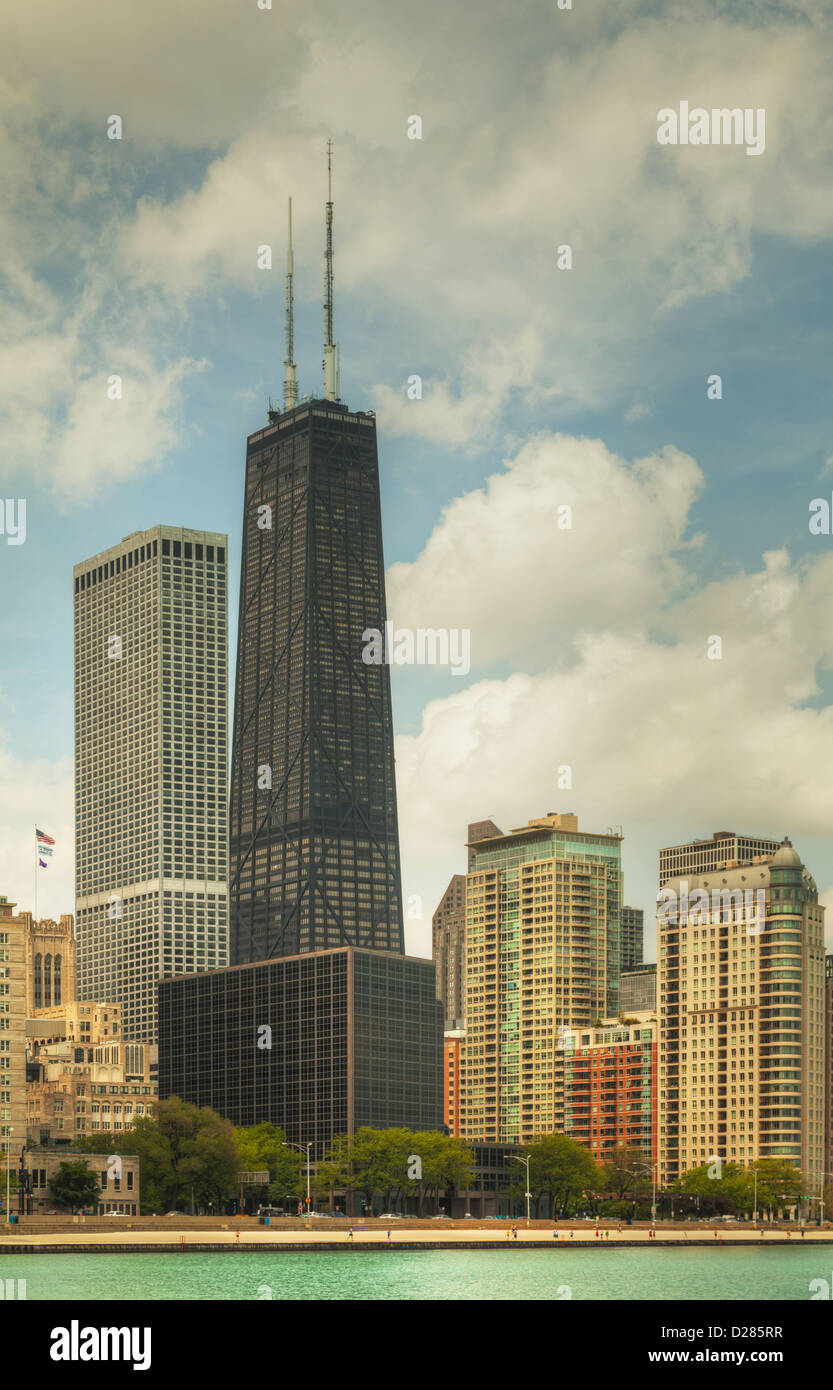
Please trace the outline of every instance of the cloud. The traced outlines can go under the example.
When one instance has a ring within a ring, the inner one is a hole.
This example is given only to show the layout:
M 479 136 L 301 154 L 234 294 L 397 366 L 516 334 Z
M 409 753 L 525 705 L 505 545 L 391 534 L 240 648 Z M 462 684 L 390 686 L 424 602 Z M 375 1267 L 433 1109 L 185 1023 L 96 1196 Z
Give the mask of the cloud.
M 118 289 L 113 342 L 130 341 L 145 360 L 137 382 L 147 406 L 139 431 L 150 448 L 168 448 L 180 395 L 193 368 L 180 336 L 188 301 L 232 288 L 281 300 L 285 197 L 294 194 L 299 318 L 320 293 L 325 138 L 336 137 L 336 333 L 346 298 L 361 299 L 348 361 L 364 375 L 389 434 L 407 434 L 469 450 L 500 436 L 501 414 L 511 398 L 556 407 L 630 399 L 629 421 L 640 406 L 636 337 L 695 296 L 729 293 L 751 270 L 753 235 L 774 234 L 802 246 L 833 234 L 832 115 L 825 116 L 830 28 L 823 8 L 691 12 L 677 0 L 655 7 L 632 1 L 609 14 L 585 6 L 563 14 L 541 0 L 523 0 L 517 15 L 487 0 L 473 29 L 466 14 L 431 0 L 414 17 L 377 0 L 364 0 L 360 23 L 331 0 L 311 11 L 292 0 L 266 10 L 214 0 L 170 10 L 155 0 L 140 6 L 80 2 L 50 9 L 50 43 L 44 46 L 39 11 L 17 11 L 5 19 L 6 80 L 0 96 L 10 189 L 2 232 L 9 245 L 6 321 L 14 345 L 21 287 L 36 313 L 37 339 L 21 345 L 22 358 L 55 353 L 44 384 L 59 383 L 75 444 L 57 474 L 72 477 L 94 453 L 99 422 L 84 385 L 102 365 L 102 330 L 91 313 L 76 322 L 74 292 L 54 274 L 44 282 L 44 258 Z M 655 113 L 683 98 L 704 104 L 766 107 L 767 151 L 754 161 L 733 147 L 658 147 Z M 22 392 L 11 403 L 10 443 L 21 458 L 54 450 L 50 395 Z M 414 372 L 424 377 L 423 401 L 408 402 L 403 383 Z M 113 111 L 124 117 L 124 140 L 107 141 L 104 125 Z M 273 246 L 273 272 L 258 271 L 255 253 L 263 243 Z M 414 112 L 423 119 L 423 140 L 407 139 L 407 121 Z M 573 249 L 573 270 L 556 268 L 556 246 Z M 404 325 L 392 355 L 390 324 Z
M 533 670 L 550 660 L 569 661 L 573 640 L 600 625 L 642 628 L 658 620 L 662 606 L 690 582 L 678 557 L 691 542 L 686 536 L 689 509 L 702 489 L 702 475 L 693 458 L 671 447 L 628 465 L 600 441 L 540 433 L 528 441 L 484 486 L 450 502 L 415 562 L 392 564 L 387 577 L 389 610 L 394 623 L 413 628 L 469 628 L 474 669 L 498 660 L 523 661 Z

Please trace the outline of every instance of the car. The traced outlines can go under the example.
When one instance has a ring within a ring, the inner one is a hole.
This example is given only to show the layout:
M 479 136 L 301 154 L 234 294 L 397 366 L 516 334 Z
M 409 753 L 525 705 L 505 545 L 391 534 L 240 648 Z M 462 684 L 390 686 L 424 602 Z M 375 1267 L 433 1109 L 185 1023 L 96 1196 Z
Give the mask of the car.
M 383 1213 L 376 1219 L 385 1220 L 395 1220 L 400 1219 L 400 1213 L 395 1213 L 390 1212 L 388 1213 Z
M 109 1217 L 124 1217 L 125 1213 L 120 1211 L 112 1210 L 105 1214 Z

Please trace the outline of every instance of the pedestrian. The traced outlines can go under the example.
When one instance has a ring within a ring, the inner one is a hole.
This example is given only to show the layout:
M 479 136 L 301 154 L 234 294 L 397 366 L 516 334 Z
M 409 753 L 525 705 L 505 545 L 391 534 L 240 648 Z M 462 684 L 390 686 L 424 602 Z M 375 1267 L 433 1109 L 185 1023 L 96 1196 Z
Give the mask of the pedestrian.
M 391 1232 L 389 1228 L 387 1231 L 387 1238 L 389 1242 L 391 1238 Z
M 517 1239 L 518 1232 L 516 1227 L 513 1227 L 512 1233 L 513 1239 Z
M 572 1239 L 574 1236 L 574 1232 L 572 1229 L 570 1233 L 570 1238 Z
M 353 1229 L 351 1227 L 348 1231 L 348 1238 L 352 1241 L 354 1237 Z
M 240 1233 L 238 1230 L 236 1233 L 236 1241 L 239 1242 L 240 1237 Z
M 554 1239 L 558 1239 L 558 1232 L 557 1227 L 556 1227 L 553 1232 L 553 1237 Z
M 806 1238 L 805 1237 L 805 1231 L 803 1227 L 802 1226 L 801 1233 L 802 1239 Z

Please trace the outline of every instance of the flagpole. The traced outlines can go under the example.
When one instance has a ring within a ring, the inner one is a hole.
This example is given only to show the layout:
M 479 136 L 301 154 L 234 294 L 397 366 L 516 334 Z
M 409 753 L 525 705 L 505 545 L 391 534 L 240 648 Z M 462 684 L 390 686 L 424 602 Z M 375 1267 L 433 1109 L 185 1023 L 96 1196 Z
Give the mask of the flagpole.
M 34 913 L 33 924 L 36 924 L 38 919 L 38 867 L 39 859 L 37 835 L 37 827 L 35 826 L 36 847 L 35 864 L 34 870 L 35 874 L 34 909 Z

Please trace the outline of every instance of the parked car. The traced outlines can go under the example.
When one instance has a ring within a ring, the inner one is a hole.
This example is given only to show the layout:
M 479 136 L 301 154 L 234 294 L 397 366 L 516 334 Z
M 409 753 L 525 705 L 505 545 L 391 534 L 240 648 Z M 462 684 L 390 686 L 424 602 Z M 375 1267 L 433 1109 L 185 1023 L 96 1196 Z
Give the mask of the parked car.
M 383 1213 L 376 1219 L 385 1220 L 397 1220 L 401 1218 L 399 1213 L 390 1213 Z

